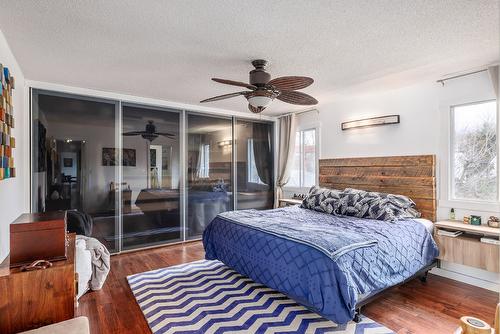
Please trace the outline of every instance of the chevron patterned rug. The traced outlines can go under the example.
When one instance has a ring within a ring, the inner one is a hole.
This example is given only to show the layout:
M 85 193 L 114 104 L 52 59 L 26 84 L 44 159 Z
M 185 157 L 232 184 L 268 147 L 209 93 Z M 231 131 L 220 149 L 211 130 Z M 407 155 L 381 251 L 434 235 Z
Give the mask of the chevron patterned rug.
M 271 333 L 326 333 L 349 334 L 384 334 L 393 332 L 365 316 L 360 323 L 351 322 L 345 325 L 338 325 L 305 308 L 283 294 L 259 284 L 229 268 L 219 261 L 203 260 L 133 275 L 127 277 L 130 287 L 153 333 Z

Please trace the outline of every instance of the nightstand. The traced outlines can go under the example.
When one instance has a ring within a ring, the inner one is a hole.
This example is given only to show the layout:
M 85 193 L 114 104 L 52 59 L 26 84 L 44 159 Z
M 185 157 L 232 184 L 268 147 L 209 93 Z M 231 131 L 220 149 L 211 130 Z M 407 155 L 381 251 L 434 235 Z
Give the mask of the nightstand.
M 301 199 L 292 199 L 282 198 L 284 199 L 279 199 L 279 207 L 283 207 L 295 205 L 303 203 Z
M 500 272 L 500 259 L 499 255 L 500 245 L 481 242 L 480 238 L 485 237 L 499 239 L 500 235 L 500 229 L 482 225 L 480 226 L 465 224 L 459 221 L 439 221 L 434 224 L 435 229 L 434 234 L 435 241 L 438 245 L 440 254 L 437 259 L 478 268 L 492 272 Z M 462 231 L 461 235 L 453 237 L 438 234 L 438 230 L 453 231 Z

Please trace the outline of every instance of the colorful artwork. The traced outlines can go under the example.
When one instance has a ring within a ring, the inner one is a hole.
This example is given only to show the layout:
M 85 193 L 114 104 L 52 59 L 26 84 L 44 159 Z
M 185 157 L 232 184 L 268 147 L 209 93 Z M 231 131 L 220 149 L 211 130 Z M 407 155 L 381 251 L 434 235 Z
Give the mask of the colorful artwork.
M 13 150 L 15 147 L 15 138 L 11 136 L 11 131 L 14 126 L 12 92 L 15 87 L 15 83 L 14 79 L 10 74 L 9 69 L 0 64 L 0 84 L 2 93 L 0 97 L 0 180 L 15 177 L 15 171 L 13 154 Z

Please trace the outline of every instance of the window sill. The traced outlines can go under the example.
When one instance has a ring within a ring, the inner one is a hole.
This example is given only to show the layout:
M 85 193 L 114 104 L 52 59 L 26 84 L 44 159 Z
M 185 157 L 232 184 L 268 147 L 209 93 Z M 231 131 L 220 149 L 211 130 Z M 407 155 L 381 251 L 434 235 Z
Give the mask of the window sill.
M 288 192 L 301 193 L 306 194 L 308 193 L 311 186 L 305 187 L 296 187 L 287 186 L 283 187 L 283 189 L 284 192 Z
M 472 201 L 452 200 L 440 200 L 438 204 L 440 207 L 451 208 L 456 208 L 460 209 L 477 211 L 484 212 L 500 212 L 500 202 L 476 202 Z

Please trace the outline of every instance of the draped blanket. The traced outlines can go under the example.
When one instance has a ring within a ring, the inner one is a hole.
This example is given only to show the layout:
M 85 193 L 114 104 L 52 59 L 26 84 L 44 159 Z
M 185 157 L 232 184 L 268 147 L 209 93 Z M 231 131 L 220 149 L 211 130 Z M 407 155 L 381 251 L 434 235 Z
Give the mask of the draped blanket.
M 357 218 L 349 217 L 343 217 L 343 219 L 325 220 L 325 215 L 321 213 L 304 211 L 295 206 L 294 207 L 282 208 L 267 211 L 257 210 L 230 211 L 219 214 L 219 217 L 241 225 L 297 242 L 302 243 L 317 249 L 322 252 L 333 260 L 337 258 L 348 251 L 363 247 L 369 247 L 374 245 L 378 242 L 372 235 L 360 232 L 364 229 L 364 221 Z
M 104 284 L 108 274 L 110 270 L 110 254 L 106 247 L 96 239 L 94 238 L 83 236 L 77 236 L 78 239 L 83 239 L 86 244 L 86 249 L 90 251 L 92 267 L 92 274 L 91 279 L 89 285 L 92 290 L 100 290 Z

